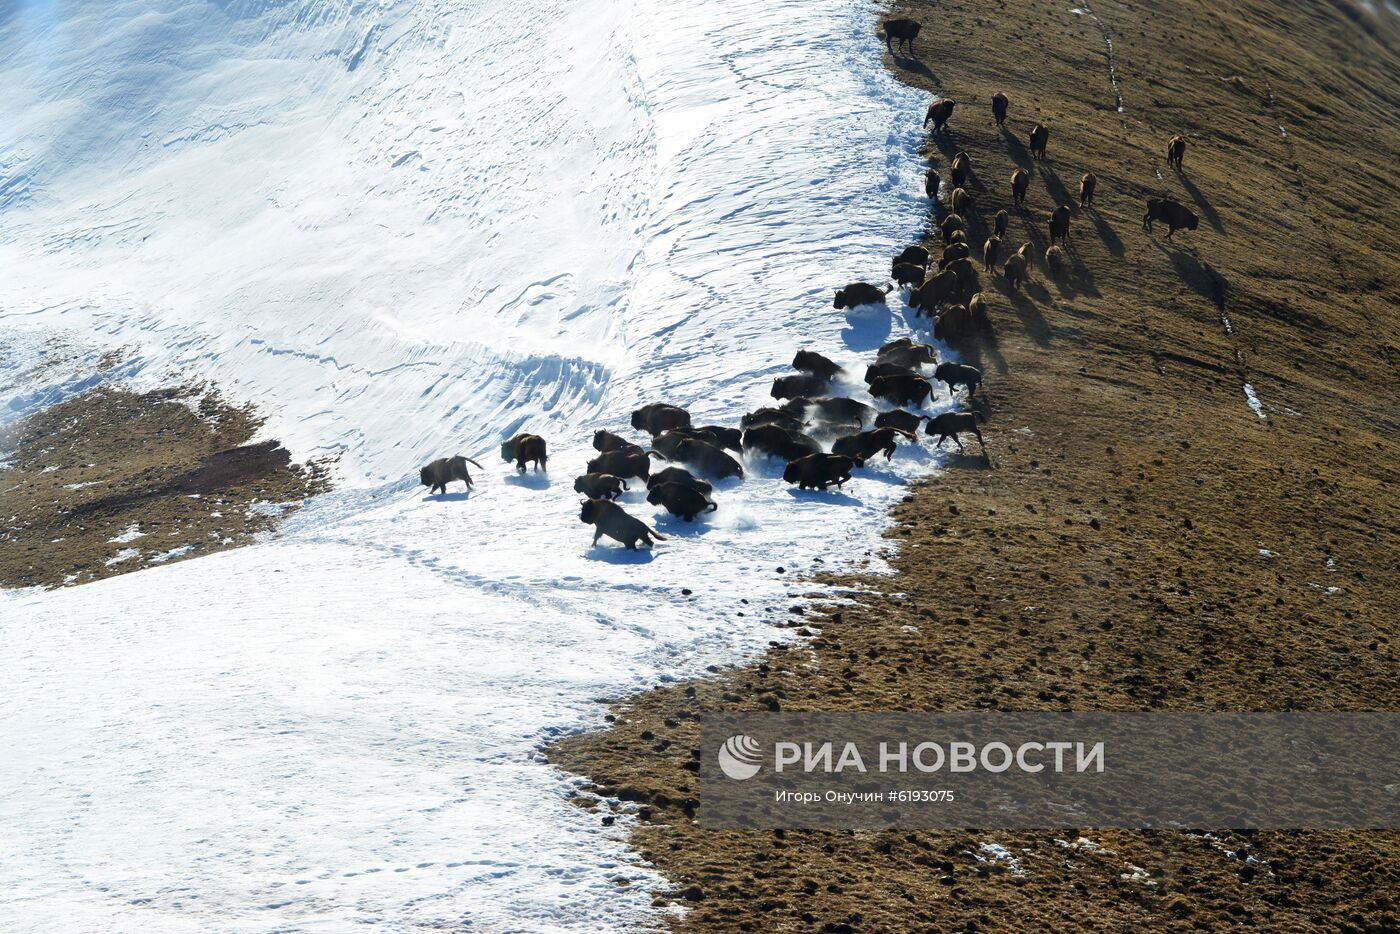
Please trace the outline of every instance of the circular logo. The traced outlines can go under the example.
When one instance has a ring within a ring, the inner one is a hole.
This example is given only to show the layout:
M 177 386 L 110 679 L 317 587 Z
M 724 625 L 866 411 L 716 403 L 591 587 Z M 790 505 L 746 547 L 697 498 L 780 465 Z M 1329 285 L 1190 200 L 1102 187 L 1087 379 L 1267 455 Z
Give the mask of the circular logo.
M 757 774 L 761 767 L 760 747 L 757 741 L 746 735 L 738 734 L 730 738 L 721 746 L 717 756 L 720 768 L 727 777 L 734 780 L 746 780 Z

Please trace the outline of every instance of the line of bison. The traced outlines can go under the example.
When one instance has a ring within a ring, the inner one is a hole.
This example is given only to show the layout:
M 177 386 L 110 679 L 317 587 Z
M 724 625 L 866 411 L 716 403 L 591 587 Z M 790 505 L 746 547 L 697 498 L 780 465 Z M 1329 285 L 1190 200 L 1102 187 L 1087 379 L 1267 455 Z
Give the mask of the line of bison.
M 977 410 L 926 415 L 907 409 L 923 407 L 935 396 L 934 383 L 944 383 L 951 397 L 964 388 L 971 399 L 984 381 L 975 366 L 938 359 L 934 346 L 905 337 L 883 344 L 862 375 L 869 397 L 890 406 L 888 411 L 834 392 L 854 375 L 832 360 L 811 350 L 799 350 L 792 361 L 793 373 L 774 379 L 770 392 L 776 404 L 743 415 L 739 427 L 693 424 L 690 412 L 672 404 L 654 403 L 632 412 L 631 428 L 649 437 L 649 448 L 603 428 L 594 432 L 593 447 L 597 452 L 572 487 L 583 496 L 579 519 L 594 527 L 593 545 L 606 535 L 631 550 L 666 538 L 616 503 L 634 482 L 646 485 L 646 501 L 689 523 L 717 509 L 712 481 L 745 477 L 740 456 L 778 458 L 785 462 L 782 479 L 802 490 L 840 489 L 862 467 L 882 455 L 890 461 L 901 443 L 917 443 L 920 428 L 941 447 L 949 438 L 963 452 L 960 434 L 975 436 L 990 466 L 990 458 L 979 425 L 986 418 Z M 934 246 L 909 246 L 891 260 L 890 284 L 854 282 L 836 290 L 832 306 L 841 311 L 886 304 L 891 291 L 908 288 L 906 301 L 918 317 L 929 317 L 933 337 L 958 350 L 993 331 L 988 298 L 980 289 L 966 219 L 976 216 L 976 202 L 967 185 L 973 171 L 971 155 L 959 150 L 950 161 L 948 210 L 928 236 Z M 1002 244 L 1011 216 L 1003 209 L 992 218 L 991 234 L 983 239 L 981 269 L 990 276 L 1000 273 L 1013 293 L 1027 281 L 1034 264 L 1030 241 L 1003 257 Z M 1057 281 L 1067 273 L 1072 208 L 1062 203 L 1049 218 L 1049 244 L 1041 259 Z M 520 471 L 547 469 L 547 440 L 521 433 L 501 444 L 501 456 Z M 1167 225 L 1169 238 L 1179 229 L 1197 230 L 1197 216 L 1173 199 L 1149 199 L 1142 227 L 1150 232 L 1155 221 Z M 436 460 L 420 469 L 421 482 L 433 493 L 458 480 L 473 487 L 467 464 L 482 465 L 461 455 Z M 921 25 L 913 20 L 887 20 L 883 25 L 887 44 L 911 51 Z M 946 133 L 957 104 L 943 97 L 929 106 L 924 123 L 934 135 Z M 1019 167 L 1010 176 L 1011 206 L 1021 210 L 1031 181 L 1031 172 Z M 1045 160 L 1050 130 L 1038 122 L 1029 134 L 1027 148 L 1034 160 Z M 1081 210 L 1092 208 L 1099 179 L 1089 171 L 1081 177 L 1078 199 Z M 1187 142 L 1177 135 L 1167 145 L 1167 163 L 1180 172 Z M 996 126 L 1004 126 L 1011 101 L 1000 92 L 991 99 Z M 932 167 L 926 175 L 925 193 L 938 205 L 942 180 Z

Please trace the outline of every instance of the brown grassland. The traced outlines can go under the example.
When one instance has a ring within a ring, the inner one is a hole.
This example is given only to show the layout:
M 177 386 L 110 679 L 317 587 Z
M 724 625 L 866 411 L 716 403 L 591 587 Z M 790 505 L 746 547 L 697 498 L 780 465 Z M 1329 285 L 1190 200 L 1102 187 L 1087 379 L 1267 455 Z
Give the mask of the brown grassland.
M 958 102 L 948 135 L 929 142 L 929 160 L 945 179 L 951 154 L 966 149 L 974 162 L 975 232 L 1010 203 L 1008 175 L 1019 164 L 1033 173 L 1026 210 L 1013 212 L 1007 242 L 1045 248 L 1050 211 L 1073 198 L 1083 171 L 1099 176 L 1095 208 L 1073 211 L 1070 279 L 1057 285 L 1038 262 L 1029 289 L 1011 296 L 1000 278 L 982 277 L 997 335 L 980 349 L 993 470 L 976 456 L 954 457 L 895 510 L 893 576 L 845 581 L 866 588 L 858 606 L 802 616 L 814 638 L 774 648 L 753 664 L 615 703 L 612 729 L 569 739 L 552 751 L 554 761 L 591 779 L 601 820 L 618 799 L 641 807 L 633 845 L 674 883 L 678 931 L 1211 930 L 1245 925 L 1272 931 L 1400 931 L 1400 832 L 1134 832 L 1085 828 L 1051 831 L 713 832 L 694 823 L 698 717 L 715 710 L 1400 710 L 1396 628 L 1400 553 L 1400 213 L 1394 174 L 1400 146 L 1400 17 L 1342 0 L 1304 4 L 1268 0 L 1083 3 L 909 0 L 889 12 L 925 23 L 914 54 L 889 60 L 900 80 Z M 1201 216 L 1200 228 L 1174 237 L 1141 230 L 1144 198 L 1170 194 Z M 1023 146 L 1037 120 L 1051 127 L 1047 163 L 1033 164 Z M 1165 142 L 1178 132 L 1189 139 L 1183 173 L 1165 165 Z M 1008 847 L 1024 872 L 977 857 L 982 841 Z M 1006 131 L 993 126 L 989 98 L 1000 89 L 1012 99 Z M 1247 402 L 1246 383 L 1258 394 L 1262 417 Z

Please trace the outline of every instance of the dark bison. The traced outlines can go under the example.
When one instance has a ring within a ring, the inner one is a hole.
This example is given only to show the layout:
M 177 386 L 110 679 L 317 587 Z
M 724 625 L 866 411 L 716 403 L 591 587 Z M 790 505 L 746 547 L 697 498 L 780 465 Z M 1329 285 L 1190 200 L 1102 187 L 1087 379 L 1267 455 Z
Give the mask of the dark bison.
M 963 304 L 952 304 L 945 309 L 935 322 L 933 330 L 934 337 L 951 345 L 958 344 L 973 335 L 975 329 L 969 309 Z
M 974 265 L 967 257 L 950 260 L 943 272 L 952 272 L 956 278 L 958 295 L 968 295 L 977 287 L 977 277 Z
M 1097 183 L 1097 178 L 1095 174 L 1091 172 L 1087 172 L 1081 177 L 1079 191 L 1079 202 L 1082 209 L 1092 206 Z
M 995 217 L 994 226 L 994 236 L 1000 238 L 1005 235 L 1009 222 L 1009 216 L 1008 212 L 1004 210 L 1000 210 Z
M 710 483 L 694 476 L 688 471 L 681 467 L 671 466 L 652 474 L 647 481 L 648 490 L 662 484 L 677 484 L 687 486 L 695 490 L 708 499 L 714 490 Z
M 805 419 L 827 425 L 854 425 L 858 427 L 873 417 L 875 410 L 869 406 L 846 397 L 828 397 L 813 399 L 793 399 L 785 407 L 792 406 L 788 410 Z M 796 408 L 799 403 L 801 408 Z
M 967 214 L 974 206 L 974 199 L 962 186 L 954 189 L 950 197 L 950 206 L 953 212 L 962 215 Z
M 501 444 L 501 460 L 508 461 L 515 460 L 519 473 L 525 473 L 528 462 L 533 462 L 536 470 L 545 469 L 547 465 L 547 442 L 542 436 L 521 433 Z
M 1167 148 L 1167 163 L 1179 171 L 1182 169 L 1182 163 L 1186 146 L 1186 141 L 1184 137 L 1178 134 L 1173 136 L 1169 141 Z
M 726 426 L 706 425 L 695 430 L 696 436 L 703 440 L 707 440 L 719 447 L 737 451 L 741 450 L 742 430 Z
M 882 412 L 875 419 L 876 428 L 890 427 L 895 428 L 907 433 L 912 437 L 916 437 L 918 428 L 927 416 L 920 416 L 901 409 L 897 409 L 886 412 Z
M 878 378 L 870 386 L 869 391 L 872 396 L 886 401 L 895 406 L 910 404 L 920 407 L 932 393 L 932 388 L 927 379 L 916 374 L 898 374 Z
M 635 550 L 639 541 L 649 547 L 654 544 L 653 539 L 666 541 L 666 537 L 649 528 L 645 523 L 629 515 L 619 506 L 610 500 L 593 498 L 583 502 L 579 519 L 586 524 L 594 524 L 595 530 L 592 544 L 596 546 L 603 534 L 617 541 L 630 550 Z
M 965 231 L 966 227 L 966 221 L 959 215 L 951 213 L 943 218 L 939 223 L 939 228 L 945 245 L 949 243 L 954 232 L 959 231 Z
M 884 21 L 883 26 L 888 51 L 893 55 L 895 50 L 891 43 L 895 42 L 912 53 L 914 41 L 921 29 L 921 24 L 917 21 L 910 19 L 892 19 Z
M 439 489 L 445 494 L 448 482 L 459 480 L 464 482 L 468 491 L 473 487 L 473 482 L 466 466 L 468 462 L 482 470 L 481 465 L 469 458 L 459 455 L 449 458 L 438 458 L 420 469 L 420 483 L 430 487 L 430 495 Z
M 964 450 L 958 437 L 959 433 L 972 432 L 977 438 L 985 454 L 986 450 L 985 442 L 978 428 L 978 422 L 985 422 L 985 417 L 980 413 L 961 413 L 949 412 L 927 418 L 926 435 L 930 437 L 939 436 L 935 447 L 940 447 L 944 440 L 951 437 L 960 451 Z
M 1061 282 L 1069 269 L 1069 264 L 1065 250 L 1059 246 L 1051 246 L 1046 250 L 1044 258 L 1045 264 L 1052 279 L 1057 282 Z
M 936 359 L 934 348 L 928 344 L 915 342 L 909 338 L 903 338 L 884 344 L 877 353 L 877 363 L 895 363 L 912 368 L 934 363 Z
M 994 236 L 986 240 L 984 244 L 984 261 L 983 265 L 984 271 L 992 272 L 999 257 L 1001 242 L 1000 238 Z
M 683 484 L 667 483 L 650 487 L 647 497 L 647 502 L 653 505 L 661 505 L 669 512 L 687 522 L 693 522 L 697 516 L 703 512 L 715 512 L 718 505 L 691 487 Z
M 883 452 L 889 462 L 897 448 L 896 440 L 901 436 L 910 441 L 917 441 L 915 434 L 888 426 L 838 438 L 833 444 L 831 453 L 851 457 L 858 467 Z
M 927 197 L 935 201 L 937 200 L 940 183 L 940 178 L 938 174 L 935 170 L 928 170 L 925 175 L 924 189 Z
M 999 127 L 1003 126 L 1006 118 L 1009 101 L 1008 96 L 1001 92 L 997 92 L 991 99 L 992 108 L 995 124 Z
M 770 389 L 770 395 L 777 399 L 791 399 L 796 397 L 815 396 L 824 393 L 829 387 L 829 380 L 806 374 L 801 374 L 775 378 Z
M 969 395 L 974 394 L 980 385 L 982 378 L 980 371 L 975 367 L 968 365 L 952 363 L 942 363 L 935 369 L 934 378 L 947 384 L 951 396 L 959 384 L 967 386 Z
M 792 432 L 774 425 L 764 425 L 747 430 L 744 435 L 744 449 L 768 456 L 779 457 L 786 461 L 795 459 L 821 450 L 820 445 L 812 438 L 799 432 Z
M 1010 175 L 1014 206 L 1023 206 L 1030 180 L 1030 174 L 1028 170 L 1019 167 Z
M 990 334 L 993 330 L 985 299 L 982 292 L 978 292 L 972 296 L 968 303 L 968 308 L 973 327 L 979 331 Z
M 929 278 L 919 287 L 911 292 L 908 304 L 922 314 L 930 314 L 955 294 L 959 284 L 959 278 L 955 271 L 946 269 Z
M 1043 124 L 1037 123 L 1029 136 L 1029 149 L 1033 157 L 1043 161 L 1046 156 L 1046 146 L 1048 141 L 1049 131 Z
M 972 169 L 970 157 L 966 152 L 961 150 L 953 156 L 950 165 L 950 172 L 953 186 L 957 188 L 964 187 L 970 177 Z
M 931 122 L 933 126 L 932 132 L 937 133 L 945 129 L 957 102 L 952 99 L 946 98 L 933 102 L 928 109 L 923 123 L 926 128 Z
M 1067 241 L 1069 237 L 1071 214 L 1070 206 L 1061 204 L 1052 215 L 1049 222 L 1049 231 L 1051 244 L 1061 241 Z
M 926 268 L 930 261 L 930 252 L 922 246 L 908 246 L 897 256 L 892 261 L 892 267 L 906 263 L 921 266 Z
M 926 272 L 925 267 L 909 263 L 901 263 L 895 265 L 892 270 L 892 277 L 898 285 L 905 285 L 916 286 L 922 283 Z
M 684 439 L 679 444 L 673 459 L 694 466 L 700 473 L 719 479 L 731 476 L 744 477 L 743 469 L 739 462 L 719 448 L 704 441 L 693 439 Z
M 888 287 L 882 290 L 875 286 L 865 282 L 854 282 L 842 289 L 835 290 L 833 307 L 837 309 L 855 308 L 862 305 L 875 304 L 885 304 L 886 297 L 893 287 Z
M 622 477 L 636 477 L 645 481 L 650 474 L 651 456 L 643 451 L 615 450 L 603 453 L 587 462 L 586 468 L 588 473 L 604 473 Z
M 1003 266 L 1003 273 L 1012 291 L 1016 291 L 1020 285 L 1028 280 L 1030 269 L 1030 242 L 1025 242 L 1019 250 L 1008 258 Z
M 644 452 L 643 448 L 607 430 L 600 429 L 595 432 L 593 439 L 593 448 L 601 453 L 615 450 L 627 450 L 639 452 Z
M 824 489 L 834 484 L 839 488 L 845 482 L 851 479 L 851 471 L 855 464 L 851 457 L 824 453 L 814 453 L 791 461 L 786 465 L 783 476 L 785 482 L 798 484 L 799 489 Z
M 625 480 L 614 475 L 602 473 L 588 473 L 575 479 L 573 489 L 577 492 L 594 499 L 618 499 L 628 487 Z
M 842 367 L 833 361 L 818 353 L 806 350 L 798 350 L 791 364 L 794 369 L 829 381 L 835 379 L 842 371 Z
M 691 417 L 684 409 L 664 403 L 655 403 L 640 408 L 632 413 L 631 420 L 632 427 L 640 431 L 645 431 L 653 436 L 674 428 L 686 428 L 691 426 Z
M 741 419 L 741 426 L 744 430 L 762 425 L 769 424 L 777 425 L 792 431 L 800 431 L 804 426 L 801 417 L 783 409 L 769 407 L 765 407 L 744 415 Z
M 1199 221 L 1197 215 L 1179 203 L 1171 199 L 1159 199 L 1153 198 L 1147 200 L 1147 209 L 1143 222 L 1143 229 L 1150 232 L 1154 221 L 1163 221 L 1170 228 L 1166 239 L 1170 240 L 1177 229 L 1197 230 Z
M 900 363 L 878 362 L 868 366 L 865 372 L 864 381 L 868 386 L 877 379 L 888 376 L 903 375 L 920 375 L 915 368 L 909 367 Z
M 970 255 L 970 249 L 966 241 L 950 243 L 943 251 L 938 264 L 940 270 L 945 269 L 948 265 L 956 260 L 964 258 Z

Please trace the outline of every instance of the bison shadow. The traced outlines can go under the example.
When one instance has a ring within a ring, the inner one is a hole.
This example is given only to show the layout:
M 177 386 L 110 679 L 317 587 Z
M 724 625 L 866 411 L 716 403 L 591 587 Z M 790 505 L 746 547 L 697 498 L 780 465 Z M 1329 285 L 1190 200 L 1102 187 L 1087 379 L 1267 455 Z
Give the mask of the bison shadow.
M 472 495 L 472 490 L 464 490 L 459 492 L 452 492 L 441 494 L 427 494 L 420 498 L 420 502 L 444 502 L 467 501 Z
M 884 343 L 891 332 L 893 324 L 893 315 L 886 305 L 864 305 L 846 311 L 847 327 L 841 331 L 842 340 L 850 350 L 859 352 L 874 350 Z
M 1204 196 L 1193 182 L 1181 171 L 1177 170 L 1176 174 L 1183 187 L 1191 197 L 1207 221 L 1217 233 L 1223 233 L 1224 229 L 1218 214 L 1208 199 Z
M 1081 213 L 1089 214 L 1094 224 L 1096 232 L 1103 243 L 1113 257 L 1120 258 L 1125 254 L 1124 244 L 1113 229 L 1096 209 L 1090 208 Z
M 796 486 L 792 486 L 787 489 L 788 494 L 795 499 L 804 501 L 817 502 L 850 506 L 860 506 L 864 505 L 862 501 L 848 494 L 834 488 L 826 490 L 800 490 Z
M 921 75 L 936 85 L 940 83 L 934 73 L 918 58 L 907 58 L 899 53 L 894 53 L 890 56 L 897 67 Z
M 1003 125 L 1000 129 L 1008 151 L 1014 163 L 1019 167 L 1029 169 L 1033 166 L 1034 161 L 1026 147 L 1010 129 Z
M 1195 254 L 1179 249 L 1173 249 L 1161 242 L 1154 241 L 1154 245 L 1168 256 L 1176 273 L 1182 281 L 1198 294 L 1210 300 L 1220 310 L 1224 310 L 1228 286 L 1228 281 L 1208 263 L 1204 263 Z
M 605 545 L 601 543 L 587 548 L 584 554 L 585 559 L 619 565 L 636 565 L 650 563 L 654 560 L 653 549 L 640 547 L 635 550 L 630 550 L 619 544 Z
M 1054 170 L 1041 163 L 1039 167 L 1039 174 L 1047 192 L 1056 206 L 1070 203 L 1071 199 L 1067 189 Z
M 1039 346 L 1048 347 L 1051 343 L 1052 329 L 1029 296 L 1023 291 L 1013 292 L 1003 284 L 1003 293 L 1020 321 L 1024 332 Z M 1029 289 L 1032 284 L 1028 283 L 1025 288 Z
M 988 372 L 988 365 L 995 368 L 996 372 L 1004 374 L 1009 370 L 1006 360 L 999 348 L 999 343 L 995 330 L 979 335 L 977 339 L 969 342 L 960 351 L 964 361 L 976 367 L 984 372 Z
M 950 442 L 939 452 L 945 455 L 940 466 L 947 468 L 972 469 L 992 469 L 990 454 L 964 452 L 960 452 Z M 972 450 L 976 450 L 976 443 L 975 438 L 972 442 Z
M 505 482 L 511 485 L 534 490 L 543 490 L 549 488 L 550 480 L 546 471 L 531 471 L 524 474 L 517 472 L 507 475 Z

